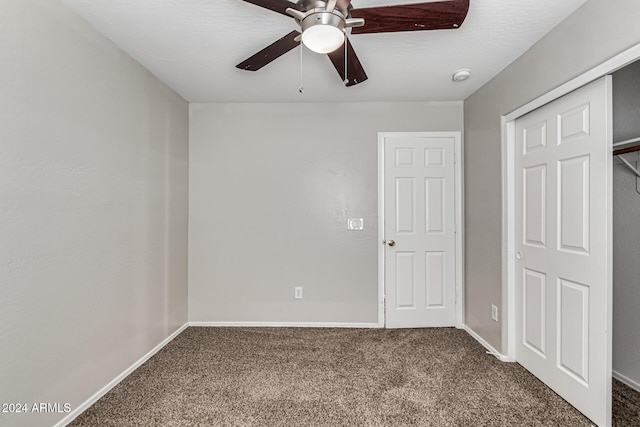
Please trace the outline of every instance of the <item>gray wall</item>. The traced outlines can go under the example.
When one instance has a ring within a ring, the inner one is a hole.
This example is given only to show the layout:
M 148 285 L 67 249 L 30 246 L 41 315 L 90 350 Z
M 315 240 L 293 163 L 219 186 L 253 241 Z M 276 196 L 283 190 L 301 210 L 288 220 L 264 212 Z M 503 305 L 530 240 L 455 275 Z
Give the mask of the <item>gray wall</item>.
M 640 230 L 640 179 L 622 163 L 615 158 L 614 174 L 613 251 L 613 295 L 614 299 L 613 322 L 613 371 L 640 386 L 640 309 Z M 613 73 L 613 95 L 614 141 L 621 141 L 640 137 L 640 61 Z M 639 160 L 640 152 L 625 154 L 625 158 L 637 168 L 640 164 Z
M 640 42 L 640 26 L 638 22 L 640 3 L 636 0 L 590 0 L 503 71 L 464 102 L 465 128 L 465 236 L 466 240 L 465 263 L 466 287 L 466 323 L 499 351 L 506 352 L 506 317 L 502 315 L 500 324 L 491 320 L 490 304 L 495 302 L 504 312 L 501 302 L 506 285 L 501 282 L 502 201 L 500 116 L 510 112 L 567 81 L 587 71 L 618 53 Z
M 450 103 L 252 104 L 191 104 L 190 112 L 189 319 L 193 321 L 314 322 L 377 323 L 378 296 L 377 261 L 377 134 L 381 131 L 462 131 L 462 102 Z M 346 230 L 347 216 L 364 217 L 365 230 L 356 232 Z M 304 286 L 304 300 L 294 301 L 294 286 Z
M 0 2 L 0 208 L 0 402 L 47 403 L 68 403 L 75 409 L 187 321 L 187 258 L 188 104 L 56 0 L 11 0 Z M 12 415 L 0 412 L 0 426 L 49 426 L 66 416 L 62 413 L 35 413 Z
M 620 142 L 636 138 L 640 138 L 640 60 L 639 60 L 617 71 L 612 74 L 613 82 L 613 136 L 614 142 Z

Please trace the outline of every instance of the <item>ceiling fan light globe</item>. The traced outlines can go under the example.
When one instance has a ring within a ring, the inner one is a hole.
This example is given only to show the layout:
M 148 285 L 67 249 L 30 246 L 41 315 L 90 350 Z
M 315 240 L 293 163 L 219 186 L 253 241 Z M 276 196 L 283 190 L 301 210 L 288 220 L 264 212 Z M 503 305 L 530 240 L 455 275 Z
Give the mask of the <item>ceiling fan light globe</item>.
M 324 54 L 332 52 L 339 48 L 344 42 L 345 36 L 343 31 L 331 25 L 314 25 L 305 30 L 302 35 L 302 41 L 305 46 L 316 53 Z

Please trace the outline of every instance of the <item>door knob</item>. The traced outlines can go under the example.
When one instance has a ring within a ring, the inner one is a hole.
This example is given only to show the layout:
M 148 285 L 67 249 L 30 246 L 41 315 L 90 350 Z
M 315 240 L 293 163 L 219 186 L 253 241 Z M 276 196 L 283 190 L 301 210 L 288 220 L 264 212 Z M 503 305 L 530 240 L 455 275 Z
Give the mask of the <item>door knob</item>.
M 521 252 L 518 252 L 516 253 L 516 257 L 519 261 L 522 257 L 522 253 Z
M 388 245 L 393 247 L 394 245 L 395 247 L 395 241 L 393 240 L 389 240 L 388 243 Z

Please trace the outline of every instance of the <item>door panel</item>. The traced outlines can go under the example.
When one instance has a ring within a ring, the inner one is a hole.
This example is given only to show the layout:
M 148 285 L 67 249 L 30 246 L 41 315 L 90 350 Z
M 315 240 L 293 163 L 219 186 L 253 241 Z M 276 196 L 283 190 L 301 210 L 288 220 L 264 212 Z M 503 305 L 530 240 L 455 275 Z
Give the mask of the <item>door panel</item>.
M 590 103 L 586 103 L 566 112 L 558 114 L 558 125 L 560 132 L 559 145 L 562 144 L 574 141 L 580 142 L 584 138 L 589 136 L 590 122 Z
M 524 298 L 523 305 L 524 312 L 523 316 L 525 320 L 523 334 L 523 342 L 542 357 L 546 355 L 546 299 L 546 275 L 542 273 L 524 268 L 523 284 L 524 288 L 523 295 Z
M 534 124 L 523 130 L 523 146 L 524 144 L 523 153 L 528 154 L 532 151 L 539 149 L 544 149 L 546 146 L 546 121 L 540 123 Z
M 427 289 L 425 306 L 428 308 L 431 307 L 445 307 L 445 296 L 446 292 L 445 285 L 445 256 L 444 252 L 426 252 L 426 289 Z
M 415 183 L 415 178 L 396 178 L 396 190 L 395 194 L 396 204 L 396 233 L 401 234 L 415 234 L 415 208 L 416 204 Z
M 580 156 L 580 157 L 559 161 L 558 180 L 559 231 L 559 250 L 588 254 L 589 250 L 589 212 L 590 202 L 589 197 L 590 165 L 589 156 Z
M 610 306 L 611 272 L 610 260 L 609 211 L 611 161 L 610 78 L 606 77 L 575 91 L 516 120 L 516 302 L 516 360 L 597 424 L 605 426 L 610 424 L 611 362 L 610 358 L 611 338 L 607 330 L 611 320 Z
M 445 183 L 443 178 L 426 178 L 425 183 L 425 205 L 424 209 L 425 213 L 425 233 L 444 233 L 444 225 L 446 204 L 445 195 Z
M 528 168 L 524 168 L 523 184 L 524 190 L 524 217 L 523 215 L 525 244 L 534 246 L 545 247 L 546 241 L 546 165 L 537 165 Z
M 558 334 L 558 367 L 578 381 L 588 387 L 589 381 L 589 325 L 588 313 L 589 307 L 589 285 L 581 284 L 558 278 L 558 299 L 559 303 Z
M 415 297 L 416 291 L 414 271 L 415 269 L 415 252 L 397 252 L 395 261 L 396 267 L 396 282 L 399 286 L 396 286 L 396 309 L 416 309 Z
M 385 276 L 386 296 L 386 326 L 392 328 L 409 327 L 454 326 L 456 322 L 455 287 L 455 168 L 454 160 L 455 137 L 401 135 L 384 137 L 385 240 L 395 242 L 395 246 L 386 246 Z

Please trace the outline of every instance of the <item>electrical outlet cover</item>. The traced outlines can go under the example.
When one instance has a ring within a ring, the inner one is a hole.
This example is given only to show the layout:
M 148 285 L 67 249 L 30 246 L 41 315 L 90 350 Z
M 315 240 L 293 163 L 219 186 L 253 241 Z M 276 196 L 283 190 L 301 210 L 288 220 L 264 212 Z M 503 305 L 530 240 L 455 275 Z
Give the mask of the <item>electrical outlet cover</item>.
M 348 218 L 347 222 L 347 226 L 348 230 L 353 230 L 358 231 L 363 230 L 364 226 L 363 222 L 363 218 Z

